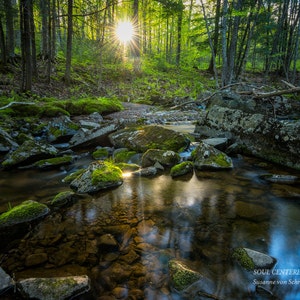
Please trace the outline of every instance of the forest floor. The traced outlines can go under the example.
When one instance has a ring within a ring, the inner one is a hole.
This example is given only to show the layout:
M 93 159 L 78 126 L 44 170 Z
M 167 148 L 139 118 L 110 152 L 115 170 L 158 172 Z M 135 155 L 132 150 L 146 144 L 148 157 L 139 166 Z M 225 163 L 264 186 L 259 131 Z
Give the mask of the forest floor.
M 198 100 L 203 94 L 216 91 L 216 83 L 211 74 L 204 70 L 177 68 L 173 66 L 150 65 L 145 62 L 140 72 L 135 72 L 130 65 L 106 65 L 102 68 L 93 64 L 87 65 L 74 64 L 72 71 L 72 82 L 68 87 L 64 81 L 64 62 L 58 62 L 54 63 L 50 82 L 45 79 L 46 62 L 39 61 L 38 66 L 38 76 L 33 79 L 32 90 L 30 93 L 20 94 L 21 80 L 20 66 L 8 65 L 4 71 L 0 72 L 0 96 L 12 97 L 13 98 L 17 96 L 31 98 L 47 97 L 59 99 L 77 99 L 89 97 L 101 97 L 116 98 L 124 103 L 135 103 L 159 106 L 169 107 L 174 105 L 174 100 L 183 99 L 187 100 L 191 99 Z M 274 90 L 286 87 L 279 76 L 271 74 L 266 77 L 263 73 L 255 72 L 249 72 L 240 80 L 251 87 L 263 88 L 266 90 Z M 130 104 L 127 104 L 127 110 L 130 110 Z M 142 106 L 140 109 L 146 108 Z

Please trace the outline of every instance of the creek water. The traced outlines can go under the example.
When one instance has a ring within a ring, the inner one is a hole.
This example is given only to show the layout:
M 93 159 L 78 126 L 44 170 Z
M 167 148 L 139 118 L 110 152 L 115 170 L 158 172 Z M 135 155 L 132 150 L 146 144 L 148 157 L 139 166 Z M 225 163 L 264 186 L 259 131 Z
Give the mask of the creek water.
M 234 159 L 234 169 L 230 171 L 200 172 L 173 180 L 166 171 L 150 178 L 126 176 L 123 183 L 120 187 L 93 195 L 82 195 L 70 206 L 54 212 L 43 220 L 28 234 L 20 240 L 15 241 L 1 255 L 1 266 L 16 279 L 32 277 L 47 277 L 89 274 L 92 284 L 92 292 L 77 299 L 210 299 L 199 296 L 197 285 L 184 293 L 179 294 L 170 288 L 168 277 L 168 260 L 172 258 L 180 259 L 215 282 L 214 299 L 276 299 L 295 300 L 300 298 L 300 186 L 265 182 L 259 176 L 266 173 L 300 175 L 297 171 L 290 170 L 251 158 L 240 157 Z M 53 171 L 21 170 L 0 172 L 0 212 L 25 200 L 30 199 L 46 203 L 57 194 L 70 188 L 61 180 L 73 170 Z M 234 247 L 245 247 L 265 253 L 277 259 L 277 264 L 272 272 L 261 270 L 247 272 L 231 259 L 231 252 Z M 40 253 L 45 254 L 46 259 L 38 264 L 29 264 L 28 257 Z M 89 164 L 89 156 L 80 160 L 74 168 Z M 3 299 L 18 299 L 12 293 Z M 107 243 L 108 237 L 113 239 L 118 245 Z M 98 241 L 106 237 L 106 242 L 102 244 Z

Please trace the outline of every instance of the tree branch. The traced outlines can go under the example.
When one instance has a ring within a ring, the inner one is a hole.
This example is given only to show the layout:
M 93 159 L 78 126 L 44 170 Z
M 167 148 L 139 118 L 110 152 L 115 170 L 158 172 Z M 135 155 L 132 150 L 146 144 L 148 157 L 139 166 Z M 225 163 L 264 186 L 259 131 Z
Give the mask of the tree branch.
M 8 104 L 2 107 L 0 107 L 0 111 L 1 110 L 5 109 L 15 104 L 28 105 L 32 105 L 36 103 L 32 102 L 18 102 L 12 101 L 14 102 L 11 102 Z

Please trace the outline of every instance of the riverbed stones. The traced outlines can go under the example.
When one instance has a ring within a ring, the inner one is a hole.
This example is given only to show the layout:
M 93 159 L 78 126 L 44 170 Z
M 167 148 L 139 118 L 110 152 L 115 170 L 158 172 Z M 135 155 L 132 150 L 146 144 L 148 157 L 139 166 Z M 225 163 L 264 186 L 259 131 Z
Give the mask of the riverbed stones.
M 160 126 L 154 125 L 150 125 L 148 126 L 144 126 L 127 128 L 116 132 L 109 135 L 109 138 L 114 147 L 119 148 L 127 148 L 133 150 L 137 152 L 144 152 L 149 149 L 153 149 L 168 150 L 177 152 L 188 147 L 190 143 L 190 141 L 186 135 Z
M 266 254 L 247 248 L 239 247 L 241 248 L 235 248 L 233 252 L 232 257 L 234 259 L 245 269 L 249 271 L 256 269 L 269 269 L 273 268 L 277 261 L 276 259 Z
M 50 278 L 31 278 L 20 280 L 17 284 L 18 289 L 23 296 L 30 299 L 49 300 L 62 300 L 71 298 L 87 292 L 90 290 L 90 281 L 87 275 L 81 276 L 56 277 Z
M 12 138 L 4 129 L 0 128 L 0 154 L 1 152 L 5 153 L 12 149 L 16 149 L 18 146 L 18 145 Z
M 59 151 L 52 145 L 36 141 L 30 139 L 25 141 L 21 146 L 11 153 L 7 157 L 2 164 L 3 167 L 8 168 L 29 165 L 39 160 L 54 157 Z
M 227 169 L 231 169 L 233 168 L 233 164 L 231 158 L 221 151 L 208 144 L 201 142 L 192 153 L 192 157 L 194 161 L 194 165 L 197 170 L 214 170 Z
M 114 165 L 114 164 L 107 161 L 98 161 L 90 164 L 88 168 L 82 173 L 73 180 L 70 184 L 71 188 L 75 189 L 79 193 L 95 193 L 101 190 L 115 187 L 120 186 L 123 182 L 122 173 L 121 169 Z

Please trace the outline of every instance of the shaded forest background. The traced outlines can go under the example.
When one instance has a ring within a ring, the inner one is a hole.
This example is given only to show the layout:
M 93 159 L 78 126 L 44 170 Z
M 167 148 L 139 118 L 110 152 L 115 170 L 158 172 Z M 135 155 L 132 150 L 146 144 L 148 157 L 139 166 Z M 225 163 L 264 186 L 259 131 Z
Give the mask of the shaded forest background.
M 186 0 L 128 0 L 122 1 L 106 0 L 0 0 L 0 79 L 2 93 L 10 93 L 17 90 L 25 93 L 36 92 L 51 93 L 57 89 L 57 95 L 64 96 L 64 88 L 78 95 L 84 92 L 105 95 L 116 93 L 116 85 L 113 92 L 109 90 L 110 83 L 117 82 L 117 88 L 122 88 L 120 78 L 130 81 L 131 89 L 126 96 L 123 92 L 124 101 L 135 97 L 129 93 L 136 87 L 131 81 L 133 77 L 141 83 L 137 88 L 145 87 L 145 95 L 151 89 L 153 94 L 162 88 L 168 94 L 168 83 L 162 74 L 168 74 L 168 81 L 177 84 L 174 96 L 188 94 L 192 97 L 208 86 L 219 88 L 244 79 L 257 71 L 263 79 L 273 75 L 278 76 L 297 86 L 300 64 L 299 48 L 300 32 L 300 2 L 296 0 Z M 134 26 L 134 37 L 127 43 L 119 41 L 115 33 L 116 26 L 120 20 L 130 20 Z M 150 80 L 143 79 L 143 74 L 152 75 Z M 198 74 L 205 70 L 205 79 Z

